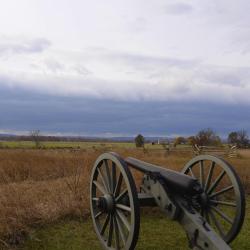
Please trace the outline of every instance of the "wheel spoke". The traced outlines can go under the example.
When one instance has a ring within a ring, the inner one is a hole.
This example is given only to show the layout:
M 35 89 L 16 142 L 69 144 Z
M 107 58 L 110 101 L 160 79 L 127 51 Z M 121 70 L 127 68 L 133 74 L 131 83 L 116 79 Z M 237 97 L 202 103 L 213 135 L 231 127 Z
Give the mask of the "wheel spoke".
M 233 224 L 233 220 L 230 218 L 219 209 L 213 206 L 211 206 L 212 209 L 225 220 L 229 223 L 232 224 Z
M 105 158 L 104 163 L 106 171 L 107 180 L 108 180 L 109 191 L 112 192 L 111 187 L 112 189 L 111 184 L 111 178 L 110 171 L 107 160 Z
M 208 211 L 206 209 L 205 212 L 205 217 L 208 224 L 210 224 L 210 220 Z
M 217 221 L 215 216 L 213 212 L 210 210 L 209 213 L 210 214 L 213 221 L 221 236 L 224 237 L 225 235 L 221 225 L 219 221 Z
M 126 211 L 131 213 L 131 208 L 128 206 L 126 206 L 122 204 L 116 204 L 116 208 Z
M 124 246 L 126 245 L 126 238 L 124 234 L 123 227 L 122 227 L 120 218 L 117 216 L 115 218 L 117 222 L 118 227 L 120 235 L 122 239 Z
M 120 193 L 118 197 L 116 198 L 116 202 L 117 202 L 122 199 L 126 194 L 127 196 L 128 191 L 126 188 L 124 191 Z
M 200 182 L 202 187 L 204 187 L 204 163 L 202 159 L 200 162 Z
M 103 185 L 106 190 L 106 191 L 108 194 L 109 190 L 108 186 L 107 181 L 102 174 L 101 170 L 100 169 L 99 167 L 97 170 L 100 177 L 102 181 Z
M 104 213 L 101 211 L 99 212 L 94 216 L 95 218 L 96 219 L 102 215 Z
M 117 210 L 116 209 L 117 215 L 118 215 L 122 222 L 126 227 L 129 232 L 130 230 L 130 225 L 127 219 L 123 213 L 121 211 Z
M 115 237 L 115 245 L 117 250 L 121 249 L 120 248 L 119 232 L 118 226 L 115 214 L 113 217 L 114 223 L 113 221 L 114 225 Z
M 207 191 L 207 190 L 210 186 L 211 180 L 212 180 L 213 172 L 215 166 L 215 162 L 212 162 L 210 167 L 209 172 L 207 177 L 205 186 L 204 190 Z
M 111 215 L 109 228 L 108 239 L 107 245 L 110 246 L 111 246 L 113 233 L 113 216 Z
M 100 234 L 103 235 L 106 229 L 110 219 L 110 214 L 108 214 L 105 219 L 105 221 L 101 229 Z
M 114 197 L 118 197 L 117 196 L 120 192 L 121 187 L 123 179 L 122 173 L 120 173 L 117 184 L 116 185 L 114 193 Z
M 116 184 L 116 166 L 114 162 L 112 162 L 112 190 L 111 190 L 114 195 Z
M 205 213 L 204 208 L 201 208 L 200 214 L 201 214 L 203 218 L 204 216 L 204 211 Z
M 104 195 L 107 194 L 105 189 L 99 182 L 95 181 L 92 182 L 96 185 L 95 186 L 100 190 L 98 191 L 101 191 Z
M 190 175 L 194 178 L 196 178 L 195 175 L 194 175 L 192 170 L 190 166 L 188 169 L 188 171 L 192 174 Z
M 235 203 L 222 201 L 212 200 L 209 201 L 212 202 L 214 204 L 219 204 L 227 206 L 235 207 L 238 205 Z
M 226 173 L 224 169 L 221 173 L 213 183 L 209 189 L 207 193 L 210 194 L 212 193 L 215 188 L 216 188 L 223 177 Z
M 209 197 L 212 198 L 224 193 L 234 188 L 234 186 L 232 185 L 230 186 L 229 186 L 217 192 L 210 195 Z

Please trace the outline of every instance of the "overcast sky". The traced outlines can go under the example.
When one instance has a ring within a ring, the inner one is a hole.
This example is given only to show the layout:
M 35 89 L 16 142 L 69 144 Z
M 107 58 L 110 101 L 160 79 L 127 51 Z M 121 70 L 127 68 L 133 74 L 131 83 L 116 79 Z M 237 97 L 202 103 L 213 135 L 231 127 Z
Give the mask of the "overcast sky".
M 142 0 L 94 0 L 90 1 L 78 0 L 10 0 L 1 2 L 0 19 L 0 132 L 25 132 L 38 128 L 44 133 L 111 136 L 134 135 L 140 132 L 146 135 L 190 135 L 201 129 L 210 127 L 223 136 L 233 130 L 245 129 L 250 131 L 250 1 L 244 0 L 171 1 L 161 0 L 148 1 Z

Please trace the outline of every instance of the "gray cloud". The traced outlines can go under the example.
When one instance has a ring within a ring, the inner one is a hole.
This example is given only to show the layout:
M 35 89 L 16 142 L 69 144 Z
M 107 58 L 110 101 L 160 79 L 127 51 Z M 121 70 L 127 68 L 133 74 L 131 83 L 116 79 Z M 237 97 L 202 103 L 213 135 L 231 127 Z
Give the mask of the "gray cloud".
M 91 51 L 89 57 L 95 58 L 99 60 L 101 59 L 110 61 L 112 63 L 121 63 L 127 66 L 131 67 L 131 66 L 135 68 L 137 70 L 141 69 L 148 70 L 149 67 L 156 67 L 154 68 L 161 66 L 167 67 L 190 68 L 195 66 L 202 62 L 201 61 L 201 60 L 196 58 L 184 59 L 176 57 L 159 56 L 155 56 L 148 54 L 132 53 L 120 51 L 115 51 L 102 48 L 91 48 Z
M 250 68 L 239 68 L 235 67 L 235 68 L 231 67 L 227 68 L 228 67 L 211 66 L 202 72 L 201 73 L 201 78 L 211 85 L 216 84 L 222 86 L 231 86 L 239 88 L 243 87 L 241 88 L 247 87 L 248 84 L 249 86 L 250 80 L 249 82 L 250 72 Z
M 230 104 L 235 103 L 249 103 L 248 94 L 250 90 L 250 70 L 246 67 L 231 67 L 211 65 L 207 65 L 193 61 L 187 61 L 176 59 L 171 60 L 164 58 L 142 56 L 122 54 L 116 55 L 108 54 L 109 59 L 105 58 L 101 63 L 111 66 L 112 70 L 115 74 L 117 70 L 124 70 L 122 80 L 118 78 L 115 79 L 99 78 L 91 74 L 83 68 L 83 74 L 75 73 L 76 69 L 67 67 L 63 65 L 52 69 L 60 72 L 62 67 L 67 68 L 62 70 L 62 74 L 29 74 L 28 77 L 16 75 L 12 77 L 8 75 L 0 75 L 0 81 L 2 78 L 2 85 L 13 86 L 13 88 L 20 88 L 32 91 L 55 94 L 59 96 L 84 97 L 97 98 L 107 100 L 119 100 L 131 102 L 138 100 L 143 101 L 183 101 L 190 102 L 195 101 L 199 102 L 220 103 Z M 142 76 L 133 79 L 133 71 L 139 72 Z M 125 69 L 131 69 L 131 71 L 125 71 Z M 126 68 L 123 64 L 127 64 Z
M 193 66 L 196 62 L 197 64 L 197 60 L 193 60 L 191 59 L 187 60 L 183 59 L 160 56 L 152 56 L 136 54 L 126 53 L 115 53 L 112 55 L 111 53 L 110 57 L 114 60 L 122 61 L 128 63 L 128 64 L 141 65 L 149 65 L 149 64 L 157 66 L 159 64 L 171 67 L 174 66 L 182 67 L 186 67 Z
M 1 127 L 24 129 L 30 126 L 48 130 L 55 130 L 59 128 L 66 131 L 97 132 L 116 132 L 127 131 L 132 134 L 140 129 L 146 133 L 182 131 L 183 123 L 188 131 L 202 127 L 212 127 L 220 129 L 243 126 L 247 128 L 249 123 L 249 112 L 250 74 L 249 65 L 250 17 L 249 13 L 250 1 L 245 0 L 231 1 L 226 0 L 196 1 L 126 1 L 122 2 L 113 0 L 101 4 L 100 8 L 96 9 L 96 3 L 78 1 L 69 8 L 65 1 L 52 1 L 55 6 L 59 4 L 64 16 L 55 15 L 56 8 L 51 8 L 42 0 L 38 13 L 36 1 L 31 1 L 27 6 L 16 2 L 15 19 L 9 18 L 7 9 L 12 9 L 11 1 L 5 1 L 4 8 L 0 8 L 1 32 L 12 37 L 0 37 L 0 95 Z M 43 39 L 29 39 L 18 36 L 36 34 L 40 31 L 53 42 L 53 49 L 49 49 L 50 41 Z M 107 48 L 98 50 L 82 49 L 89 46 Z
M 132 53 L 98 48 L 94 49 L 84 50 L 81 55 L 77 53 L 78 60 L 71 60 L 65 61 L 66 56 L 62 57 L 50 56 L 46 55 L 46 59 L 38 60 L 33 63 L 31 67 L 33 71 L 29 73 L 17 72 L 9 73 L 9 71 L 1 73 L 0 78 L 4 79 L 3 84 L 8 84 L 12 86 L 43 93 L 51 93 L 60 96 L 78 96 L 104 99 L 107 100 L 119 100 L 131 102 L 138 100 L 145 101 L 191 101 L 217 103 L 249 103 L 248 94 L 250 90 L 250 72 L 249 67 L 241 67 L 209 65 L 197 59 L 184 59 L 176 57 L 156 56 L 141 53 Z M 89 69 L 94 69 L 94 74 Z M 42 65 L 38 64 L 42 61 Z
M 48 48 L 51 44 L 49 40 L 42 38 L 38 38 L 30 40 L 28 40 L 13 38 L 15 39 L 1 39 L 0 46 L 0 56 L 10 55 L 15 54 L 25 54 L 38 53 L 42 52 Z
M 250 29 L 248 25 L 248 27 L 240 26 L 241 27 L 236 27 L 228 36 L 228 38 L 231 42 L 231 46 L 230 50 L 233 51 L 239 51 L 241 54 L 246 55 L 250 53 Z M 250 23 L 250 19 L 249 17 L 249 21 Z
M 86 68 L 86 67 L 79 64 L 76 65 L 71 68 L 77 73 L 81 75 L 86 76 L 92 74 L 92 72 Z
M 187 14 L 193 11 L 193 6 L 189 4 L 185 3 L 183 3 L 179 2 L 181 3 L 169 4 L 167 5 L 165 9 L 165 11 L 167 14 L 176 15 L 180 15 Z
M 44 63 L 48 70 L 49 69 L 51 72 L 56 73 L 62 71 L 64 68 L 63 64 L 54 59 L 51 58 L 49 59 L 44 60 Z
M 40 129 L 41 131 L 53 133 L 68 133 L 88 135 L 103 135 L 107 134 L 114 135 L 119 134 L 134 135 L 140 132 L 147 135 L 195 134 L 198 130 L 209 127 L 214 129 L 222 135 L 226 134 L 231 131 L 243 128 L 250 131 L 249 119 L 250 121 L 249 105 L 232 105 L 214 104 L 195 102 L 179 102 L 145 101 L 135 102 L 104 100 L 91 98 L 65 97 L 39 94 L 21 89 L 13 89 L 0 86 L 0 116 L 4 118 L 0 120 L 0 130 L 4 130 L 29 131 L 33 129 Z
M 105 59 L 113 60 L 127 63 L 128 64 L 135 64 L 139 65 L 146 64 L 154 64 L 156 65 L 163 64 L 166 66 L 173 66 L 177 65 L 180 67 L 185 67 L 192 66 L 200 61 L 201 60 L 193 59 L 184 59 L 171 57 L 161 56 L 154 56 L 145 54 L 133 53 L 126 52 L 120 51 L 110 50 L 102 48 L 89 48 L 87 49 L 92 51 L 91 52 L 92 56 L 101 57 Z

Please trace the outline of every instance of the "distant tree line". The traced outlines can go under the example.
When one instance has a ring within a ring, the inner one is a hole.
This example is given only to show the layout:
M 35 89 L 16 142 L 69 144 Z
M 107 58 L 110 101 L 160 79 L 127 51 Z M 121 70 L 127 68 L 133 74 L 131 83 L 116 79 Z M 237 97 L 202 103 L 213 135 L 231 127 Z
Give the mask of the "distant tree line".
M 217 135 L 215 131 L 209 128 L 201 130 L 200 130 L 196 135 L 188 137 L 176 137 L 173 141 L 173 145 L 175 146 L 183 144 L 193 145 L 204 146 L 222 146 L 222 139 Z M 228 134 L 227 143 L 233 145 L 235 145 L 240 148 L 249 148 L 250 146 L 250 141 L 247 133 L 244 129 L 239 131 L 235 131 L 231 132 Z M 145 138 L 140 134 L 135 137 L 135 141 L 136 147 L 143 147 L 145 142 Z
M 121 142 L 119 141 L 126 142 L 131 142 L 131 139 L 124 139 L 118 140 L 120 139 L 114 140 L 111 138 L 90 137 L 76 136 L 49 136 L 41 134 L 40 130 L 38 135 L 41 142 L 46 141 L 61 141 L 66 142 L 64 141 L 77 142 Z M 34 141 L 34 136 L 33 132 L 34 132 L 38 131 L 36 130 L 29 132 L 29 135 L 8 135 L 0 134 L 0 140 L 3 141 Z
M 187 143 L 193 145 L 198 144 L 196 145 L 203 146 L 218 146 L 222 145 L 222 141 L 220 137 L 213 130 L 208 128 L 200 131 L 195 136 L 191 136 L 187 138 Z M 249 140 L 247 132 L 244 130 L 239 130 L 241 131 L 236 131 L 228 133 L 227 142 L 228 144 L 235 145 L 240 148 L 246 148 L 250 147 L 250 140 Z

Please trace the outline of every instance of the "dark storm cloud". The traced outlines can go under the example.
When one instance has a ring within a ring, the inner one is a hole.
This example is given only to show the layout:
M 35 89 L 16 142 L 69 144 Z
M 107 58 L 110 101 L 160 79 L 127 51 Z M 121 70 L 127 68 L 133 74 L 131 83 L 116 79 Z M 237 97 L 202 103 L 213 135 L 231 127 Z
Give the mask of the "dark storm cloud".
M 41 38 L 38 38 L 30 40 L 6 39 L 2 39 L 2 41 L 0 43 L 0 56 L 15 54 L 38 53 L 43 51 L 48 48 L 51 44 L 47 39 Z
M 250 132 L 250 126 L 249 122 L 250 118 L 249 106 L 245 105 L 224 105 L 201 103 L 149 102 L 129 102 L 100 100 L 88 98 L 57 97 L 53 96 L 37 94 L 16 88 L 0 87 L 0 130 L 29 131 L 35 129 L 52 133 L 69 133 L 89 135 L 102 135 L 107 133 L 116 135 L 133 135 L 140 132 L 146 135 L 194 134 L 201 129 L 211 127 L 221 134 L 226 134 L 230 131 L 240 129 L 246 129 Z

